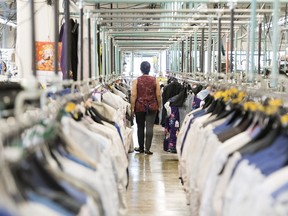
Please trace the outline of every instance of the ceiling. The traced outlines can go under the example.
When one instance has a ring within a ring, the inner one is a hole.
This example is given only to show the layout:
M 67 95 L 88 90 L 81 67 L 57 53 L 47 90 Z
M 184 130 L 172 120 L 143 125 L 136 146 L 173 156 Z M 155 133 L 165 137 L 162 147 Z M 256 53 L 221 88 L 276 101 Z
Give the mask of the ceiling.
M 253 5 L 247 0 L 238 1 L 238 3 L 193 3 L 193 1 L 181 1 L 161 0 L 156 1 L 148 0 L 144 1 L 140 0 L 109 0 L 113 3 L 107 3 L 107 0 L 84 0 L 86 5 L 94 6 L 94 14 L 98 19 L 101 27 L 109 36 L 113 38 L 115 44 L 122 50 L 161 50 L 166 49 L 180 40 L 185 40 L 197 33 L 197 40 L 201 42 L 202 28 L 204 29 L 204 39 L 206 42 L 209 35 L 209 25 L 211 22 L 211 33 L 212 37 L 216 37 L 219 31 L 218 17 L 221 17 L 221 37 L 229 36 L 231 32 L 231 8 L 234 8 L 234 24 L 233 30 L 239 32 L 238 37 L 245 42 L 247 33 L 247 25 L 251 19 L 251 9 Z M 269 39 L 271 39 L 270 33 L 272 32 L 269 26 L 272 21 L 272 17 L 273 7 L 272 3 L 256 3 L 256 14 L 255 12 L 256 22 L 260 21 L 264 23 L 262 27 L 264 31 L 268 32 Z M 8 24 L 12 24 L 16 23 L 16 0 L 0 1 L 0 22 Z M 279 17 L 285 17 L 287 8 L 286 4 L 281 3 Z M 46 0 L 49 5 L 54 0 Z M 0 25 L 2 31 L 4 25 Z M 286 24 L 283 21 L 282 25 Z
M 205 42 L 209 35 L 209 25 L 211 25 L 211 33 L 212 37 L 216 37 L 219 31 L 219 27 L 218 18 L 221 17 L 221 36 L 229 37 L 232 28 L 231 25 L 232 15 L 231 10 L 233 7 L 234 14 L 233 30 L 239 32 L 238 37 L 246 41 L 247 29 L 247 25 L 251 20 L 252 14 L 250 9 L 254 6 L 256 7 L 254 19 L 257 27 L 256 23 L 261 22 L 266 24 L 272 22 L 271 16 L 273 11 L 273 7 L 271 3 L 255 3 L 255 6 L 248 3 L 204 3 L 206 4 L 183 2 L 175 2 L 158 0 L 158 3 L 142 3 L 142 0 L 137 3 L 122 3 L 126 1 L 115 1 L 112 3 L 97 3 L 96 8 L 93 12 L 98 19 L 101 27 L 108 35 L 114 39 L 114 43 L 122 50 L 163 50 L 172 46 L 176 41 L 185 40 L 190 37 L 194 37 L 196 31 L 198 41 L 202 40 L 201 36 L 204 35 Z M 279 17 L 285 17 L 286 4 L 281 3 Z M 87 4 L 94 5 L 93 0 L 86 0 Z M 266 27 L 265 32 L 270 27 L 262 25 L 262 28 Z M 204 34 L 202 31 L 204 28 Z

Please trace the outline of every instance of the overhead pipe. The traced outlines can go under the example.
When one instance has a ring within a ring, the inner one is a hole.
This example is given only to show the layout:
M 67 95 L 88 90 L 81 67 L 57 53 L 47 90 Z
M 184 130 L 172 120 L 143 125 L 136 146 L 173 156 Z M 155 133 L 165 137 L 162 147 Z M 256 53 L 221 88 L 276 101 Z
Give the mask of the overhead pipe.
M 134 44 L 136 45 L 132 44 L 122 45 L 116 44 L 120 47 L 118 48 L 132 47 L 136 47 L 140 48 L 144 47 L 142 48 L 147 47 L 157 47 L 158 49 L 158 47 L 162 48 L 166 48 L 170 46 L 164 46 L 160 44 L 154 45 L 150 45 L 148 44 L 143 46 L 138 44 Z
M 123 40 L 132 40 L 147 41 L 151 40 L 156 41 L 166 41 L 170 39 L 172 38 L 167 36 L 167 37 L 160 36 L 156 37 L 157 36 L 145 37 L 135 37 L 131 36 L 129 37 L 125 36 L 123 37 L 114 37 L 114 40 L 120 41 Z M 174 41 L 175 43 L 176 39 L 174 39 L 170 41 Z
M 168 37 L 172 40 L 171 36 L 177 37 L 178 36 L 183 36 L 183 34 L 189 34 L 189 35 L 195 31 L 184 31 L 182 32 L 172 31 L 164 33 L 156 32 L 148 31 L 150 32 L 144 31 L 125 31 L 125 34 L 123 30 L 122 34 L 120 31 L 115 31 L 111 33 L 108 33 L 108 35 L 111 35 L 115 37 L 141 37 L 145 36 L 152 37 L 157 37 L 161 38 Z M 212 34 L 215 34 L 219 32 L 217 31 L 213 31 L 212 30 Z M 222 31 L 228 33 L 231 31 Z M 199 34 L 202 32 L 196 32 Z M 208 36 L 208 33 L 204 33 L 207 34 Z M 218 30 L 218 28 L 216 29 Z M 230 30 L 230 27 L 229 28 Z
M 124 50 L 125 48 L 125 50 L 133 48 L 141 50 L 142 49 L 147 49 L 150 50 L 148 49 L 154 50 L 158 50 L 163 49 L 164 50 L 170 48 L 168 47 L 159 46 L 149 47 L 151 46 L 143 47 L 129 46 L 125 46 L 127 47 L 118 47 L 122 50 Z
M 148 20 L 137 20 L 133 19 L 129 20 L 121 20 L 117 19 L 119 20 L 99 20 L 99 22 L 104 23 L 166 23 L 177 23 L 194 24 L 207 24 L 210 22 L 207 20 L 195 20 L 191 21 L 185 20 Z M 247 21 L 234 21 L 235 24 L 239 24 L 239 25 L 243 24 L 247 24 Z M 223 20 L 222 23 L 225 24 L 230 24 L 230 21 L 228 20 Z M 216 19 L 215 22 L 213 19 L 212 24 L 217 24 L 217 23 Z M 106 26 L 106 28 L 110 29 L 110 26 Z M 186 27 L 186 26 L 180 26 L 185 29 Z M 142 27 L 146 27 L 147 29 L 147 25 Z
M 199 28 L 198 26 L 184 26 L 186 27 L 180 26 L 117 26 L 109 27 L 103 26 L 102 29 L 107 29 L 111 31 L 112 32 L 118 32 L 116 31 L 112 31 L 110 30 L 120 29 L 119 33 L 120 32 L 124 33 L 123 30 L 130 29 L 149 29 L 180 29 L 182 31 L 189 30 L 187 29 L 195 30 Z M 223 26 L 223 29 L 230 29 L 230 26 Z M 213 29 L 217 29 L 217 26 L 212 26 Z M 162 32 L 163 31 L 158 32 L 161 34 Z M 243 23 L 246 24 L 247 24 L 247 22 Z M 145 31 L 146 33 L 148 32 L 146 31 Z M 217 22 L 216 24 L 218 24 Z
M 90 10 L 91 13 L 99 14 L 108 13 L 126 13 L 135 13 L 139 14 L 144 13 L 207 13 L 209 14 L 214 13 L 219 14 L 230 13 L 230 9 L 214 9 L 210 8 L 202 9 L 194 8 L 192 9 L 168 9 L 170 10 L 164 9 L 112 9 L 114 10 L 108 9 L 100 9 Z M 257 9 L 256 12 L 260 14 L 268 13 L 272 13 L 274 11 L 271 9 Z M 252 11 L 249 9 L 235 9 L 235 13 L 248 13 L 248 14 Z M 288 0 L 281 0 L 281 2 L 288 2 Z M 251 3 L 251 1 L 249 0 L 245 0 L 248 2 L 246 3 Z M 216 1 L 212 0 L 211 0 L 213 4 Z M 104 0 L 106 4 L 108 2 L 105 0 Z M 231 0 L 227 0 L 228 3 Z M 274 1 L 270 0 L 270 3 Z M 149 3 L 146 0 L 145 3 Z M 261 1 L 257 1 L 258 4 Z M 100 2 L 96 1 L 98 2 L 96 3 L 102 3 Z M 165 1 L 166 3 L 166 0 L 162 0 Z M 111 2 L 110 0 L 109 3 Z
M 144 41 L 132 40 L 134 41 L 130 40 L 127 41 L 117 40 L 117 44 L 128 44 L 133 43 L 131 44 L 136 43 L 136 44 L 138 43 L 142 44 L 143 42 L 143 44 L 148 43 L 154 43 L 152 44 L 157 43 L 155 44 L 159 43 L 161 44 L 166 43 L 171 44 L 175 42 L 176 41 L 164 41 L 166 40 L 161 41 L 147 40 L 148 41 L 142 40 Z
M 175 35 L 179 32 L 175 31 L 167 31 L 163 32 L 155 31 L 111 31 L 107 33 L 115 37 L 119 36 L 132 37 L 138 36 L 139 37 L 148 36 L 153 37 L 161 37 L 169 35 Z M 180 32 L 183 33 L 192 33 L 189 31 L 183 31 L 185 32 Z M 146 38 L 148 37 L 144 37 Z
M 216 14 L 212 14 L 206 15 L 208 14 L 187 15 L 183 15 L 179 14 L 175 15 L 167 15 L 149 14 L 149 18 L 177 18 L 177 19 L 181 18 L 185 18 L 190 20 L 192 18 L 198 19 L 201 18 L 208 18 L 206 19 L 213 17 L 217 18 L 218 15 Z M 125 15 L 127 14 L 123 15 L 122 14 L 116 15 L 114 14 L 110 15 L 96 14 L 97 18 L 121 18 L 125 19 L 130 18 L 147 18 L 147 15 Z M 242 15 L 236 15 L 234 16 L 238 19 L 248 19 L 252 16 L 249 14 L 245 14 L 247 15 L 240 14 Z M 229 19 L 230 21 L 231 15 L 226 14 L 228 15 L 221 15 L 222 19 Z M 259 15 L 262 17 L 263 17 L 263 15 Z

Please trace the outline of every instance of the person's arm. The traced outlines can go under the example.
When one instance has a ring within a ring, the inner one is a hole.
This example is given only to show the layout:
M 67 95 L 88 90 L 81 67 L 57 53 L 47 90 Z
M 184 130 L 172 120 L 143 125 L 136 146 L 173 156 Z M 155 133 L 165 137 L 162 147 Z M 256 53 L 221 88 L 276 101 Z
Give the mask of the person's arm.
M 160 85 L 158 80 L 156 80 L 156 96 L 158 105 L 158 109 L 160 112 L 161 104 L 161 96 Z
M 134 114 L 135 104 L 137 96 L 137 79 L 132 82 L 131 98 L 131 108 L 132 114 Z

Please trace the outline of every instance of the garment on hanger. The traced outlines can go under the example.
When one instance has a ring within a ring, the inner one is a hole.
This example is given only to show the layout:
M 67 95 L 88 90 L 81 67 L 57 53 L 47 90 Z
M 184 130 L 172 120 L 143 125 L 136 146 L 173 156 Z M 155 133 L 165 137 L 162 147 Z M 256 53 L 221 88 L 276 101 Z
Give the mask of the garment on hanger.
M 67 44 L 66 39 L 67 29 L 66 31 L 67 26 L 65 23 L 62 25 L 60 30 L 59 37 L 59 42 L 62 42 L 62 49 L 61 53 L 60 64 L 63 75 L 63 79 L 68 79 L 73 78 L 74 81 L 77 81 L 77 77 L 78 57 L 78 30 L 79 24 L 72 19 L 70 19 L 70 27 L 71 31 L 69 32 L 70 36 L 70 40 L 71 40 L 69 45 L 71 50 L 69 63 L 71 68 L 70 68 L 72 72 L 72 76 L 71 78 L 69 72 L 67 72 L 65 59 L 67 55 L 66 50 Z
M 179 94 L 182 88 L 182 85 L 176 80 L 175 80 L 169 84 L 168 85 L 164 87 L 162 95 L 162 100 L 163 108 L 164 106 L 168 100 L 174 96 Z M 164 126 L 165 124 L 165 118 L 167 117 L 167 113 L 165 109 L 163 109 L 162 112 L 161 125 Z
M 274 188 L 269 192 L 263 188 L 267 181 L 272 185 L 272 179 L 278 172 L 283 174 L 288 162 L 288 147 L 283 143 L 287 143 L 288 136 L 280 121 L 276 110 L 282 110 L 272 103 L 265 105 L 253 102 L 247 102 L 243 105 L 237 104 L 244 99 L 238 100 L 234 90 L 230 92 L 226 91 L 220 98 L 217 92 L 214 100 L 209 106 L 204 105 L 204 109 L 199 109 L 187 114 L 179 132 L 177 140 L 177 150 L 179 161 L 179 176 L 186 192 L 187 203 L 190 204 L 191 215 L 285 215 L 288 209 L 283 204 L 285 199 L 284 195 L 287 189 L 284 182 L 274 182 Z M 256 197 L 262 194 L 263 189 L 263 203 L 256 201 Z M 260 205 L 264 203 L 268 204 L 262 207 Z
M 190 112 L 192 109 L 196 109 L 200 107 L 201 102 L 206 98 L 210 91 L 207 89 L 201 91 L 203 85 L 197 85 L 193 88 L 187 83 L 183 81 L 182 88 L 179 94 L 174 96 L 168 100 L 169 102 L 165 104 L 167 115 L 165 122 L 164 139 L 163 146 L 164 150 L 172 153 L 176 153 L 177 151 L 176 145 L 178 133 L 179 133 L 180 126 L 186 114 Z M 198 94 L 195 97 L 193 91 Z M 197 100 L 197 105 L 195 104 Z M 199 98 L 197 97 L 199 94 Z
M 3 210 L 18 215 L 80 215 L 126 215 L 127 208 L 126 197 L 126 191 L 128 184 L 128 159 L 127 155 L 129 147 L 125 145 L 130 137 L 127 133 L 132 132 L 126 126 L 126 112 L 130 104 L 117 96 L 119 107 L 114 105 L 115 109 L 102 101 L 92 101 L 92 97 L 85 101 L 82 93 L 77 96 L 68 92 L 64 95 L 62 91 L 58 93 L 49 94 L 51 106 L 60 109 L 56 115 L 54 110 L 45 121 L 38 122 L 28 127 L 26 122 L 23 128 L 19 125 L 19 132 L 8 135 L 1 135 L 4 149 L 10 161 L 4 163 L 10 166 L 0 166 L 1 175 L 4 179 L 3 183 L 9 191 L 2 191 L 0 186 L 1 196 L 7 205 Z M 0 164 L 4 159 L 2 148 L 0 148 L 1 159 Z M 19 158 L 14 160 L 15 154 L 12 150 L 17 152 Z M 65 102 L 65 106 L 57 103 L 64 103 L 69 97 L 69 102 Z M 32 115 L 35 107 L 30 111 Z M 14 209 L 14 204 L 18 207 Z

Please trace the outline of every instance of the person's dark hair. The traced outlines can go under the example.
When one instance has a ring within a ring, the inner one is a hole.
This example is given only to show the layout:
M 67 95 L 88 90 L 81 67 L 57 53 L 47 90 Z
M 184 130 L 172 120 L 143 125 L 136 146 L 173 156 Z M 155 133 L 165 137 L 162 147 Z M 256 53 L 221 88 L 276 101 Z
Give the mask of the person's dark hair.
M 149 74 L 150 70 L 150 66 L 151 67 L 149 62 L 145 61 L 144 60 L 141 64 L 140 69 L 143 74 Z

